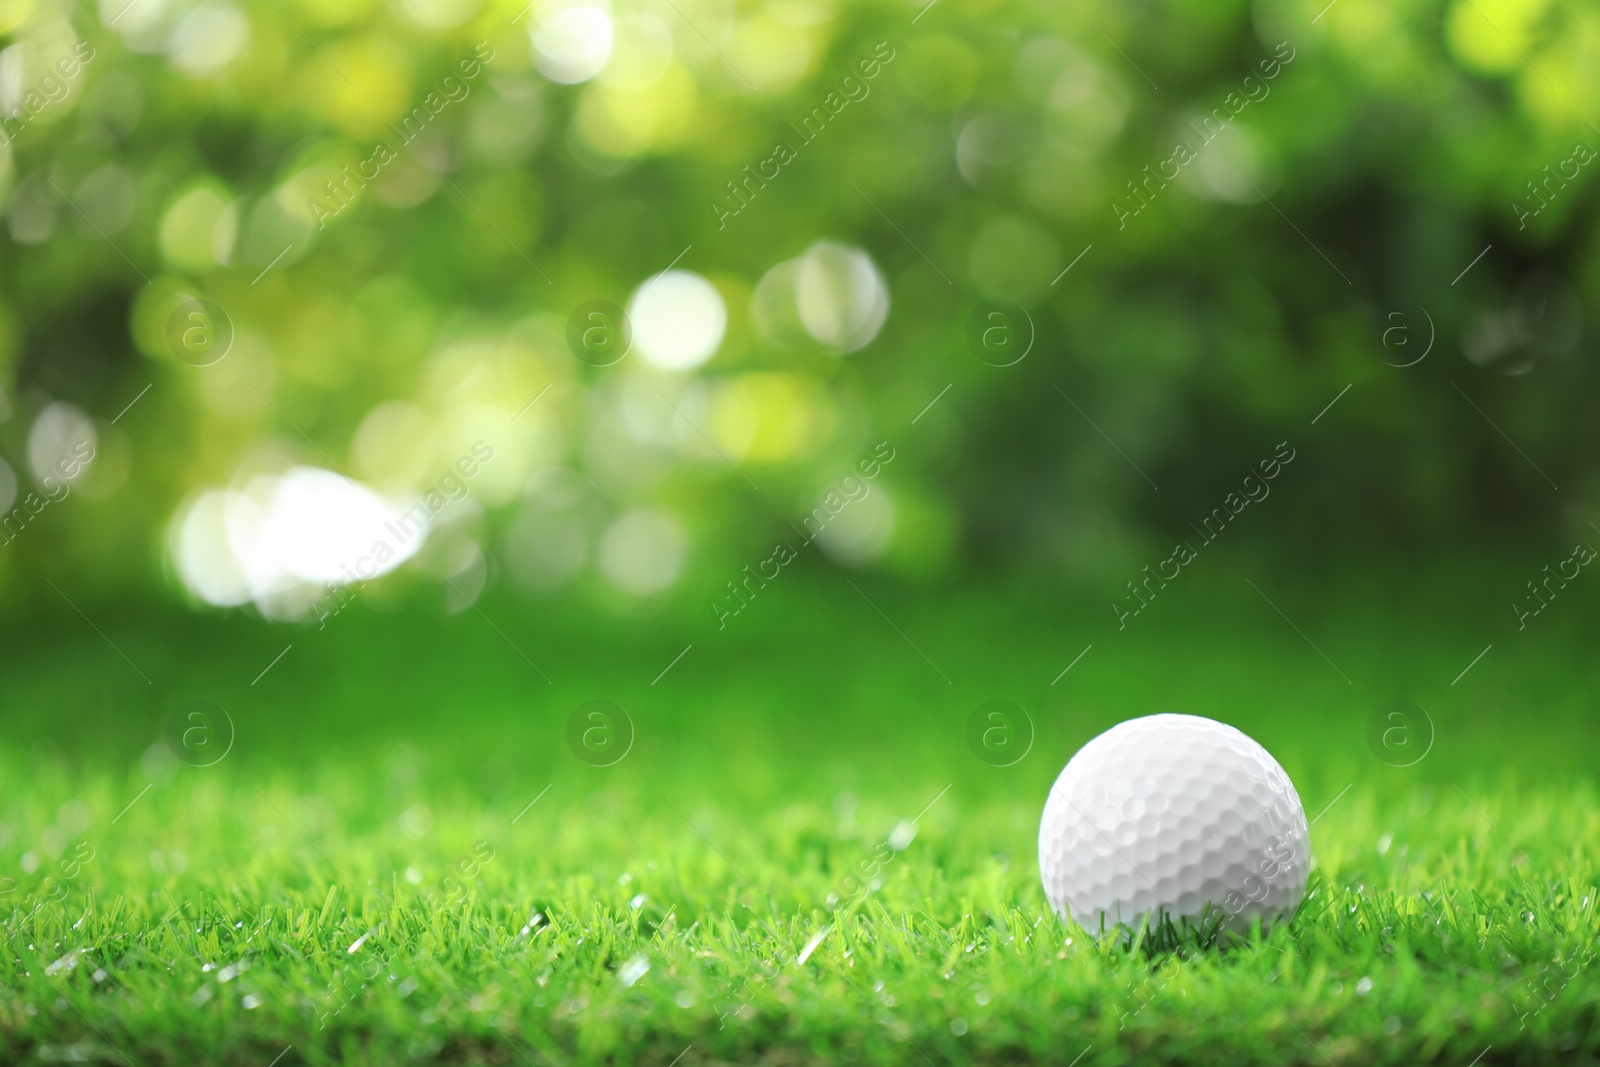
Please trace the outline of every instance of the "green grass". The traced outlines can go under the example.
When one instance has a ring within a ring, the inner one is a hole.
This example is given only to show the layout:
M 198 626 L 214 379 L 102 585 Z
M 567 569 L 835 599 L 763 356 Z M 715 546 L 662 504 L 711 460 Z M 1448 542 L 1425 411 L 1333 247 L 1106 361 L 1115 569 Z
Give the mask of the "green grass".
M 348 614 L 324 632 L 90 612 L 151 686 L 74 615 L 17 634 L 33 654 L 10 671 L 0 781 L 4 930 L 0 1055 L 6 1062 L 199 1063 L 371 1063 L 891 1063 L 1471 1064 L 1595 1062 L 1600 815 L 1592 762 L 1597 737 L 1584 602 L 1537 634 L 1510 634 L 1498 614 L 1434 589 L 1420 601 L 1377 583 L 1319 597 L 1266 577 L 1276 602 L 1339 667 L 1333 668 L 1247 588 L 1200 586 L 1122 634 L 1105 624 L 1103 603 L 1053 605 L 1042 595 L 917 597 L 866 587 L 917 650 L 849 590 L 806 578 L 740 632 L 709 633 L 697 617 L 615 621 L 483 605 L 550 684 L 482 620 Z M 1187 710 L 1239 724 L 1283 761 L 1314 816 L 1312 889 L 1294 922 L 1223 950 L 1169 952 L 1089 939 L 1050 915 L 1039 886 L 1033 842 L 1048 782 L 1079 743 L 1119 719 L 1158 710 Z M 184 767 L 157 741 L 167 709 L 194 694 L 218 700 L 236 721 L 235 748 L 214 767 Z M 562 740 L 567 712 L 596 695 L 619 700 L 639 727 L 635 750 L 611 769 L 578 763 Z M 965 714 L 993 695 L 1018 701 L 1039 724 L 1033 751 L 1013 768 L 986 767 L 964 748 Z M 1387 767 L 1366 748 L 1367 714 L 1394 696 L 1422 703 L 1439 728 L 1434 750 L 1414 768 Z M 691 640 L 696 648 L 655 686 L 650 680 Z M 255 686 L 249 681 L 290 640 L 295 648 Z M 1455 686 L 1449 682 L 1489 642 L 1496 647 Z M 1057 685 L 1050 681 L 1088 643 L 1096 647 Z

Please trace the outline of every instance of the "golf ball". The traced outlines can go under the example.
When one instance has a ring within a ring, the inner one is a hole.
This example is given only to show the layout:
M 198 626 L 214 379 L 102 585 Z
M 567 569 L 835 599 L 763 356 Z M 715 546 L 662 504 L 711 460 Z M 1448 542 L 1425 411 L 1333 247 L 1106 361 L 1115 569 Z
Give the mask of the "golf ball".
M 1147 918 L 1153 931 L 1169 920 L 1176 929 L 1187 925 L 1209 934 L 1246 932 L 1256 918 L 1265 926 L 1292 915 L 1304 897 L 1310 866 L 1308 827 L 1302 803 L 1286 772 L 1263 747 L 1236 728 L 1199 716 L 1159 714 L 1126 721 L 1090 740 L 1070 760 L 1053 785 L 1044 809 L 1039 835 L 1039 861 L 1044 890 L 1053 910 L 1095 934 L 1137 931 Z

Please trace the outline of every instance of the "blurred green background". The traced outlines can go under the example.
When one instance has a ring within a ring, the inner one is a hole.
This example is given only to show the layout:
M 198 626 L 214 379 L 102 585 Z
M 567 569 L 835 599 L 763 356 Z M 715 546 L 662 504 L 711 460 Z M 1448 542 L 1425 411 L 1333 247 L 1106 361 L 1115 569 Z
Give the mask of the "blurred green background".
M 718 626 L 739 604 L 727 583 L 784 566 L 773 546 L 919 585 L 1005 572 L 1085 584 L 1108 601 L 1200 524 L 1284 441 L 1298 456 L 1226 536 L 1240 548 L 1289 560 L 1422 559 L 1519 542 L 1566 557 L 1595 512 L 1595 392 L 1587 312 L 1597 288 L 1592 150 L 1600 141 L 1600 11 L 1563 0 L 1455 0 L 1449 3 L 910 3 L 399 0 L 277 3 L 7 0 L 0 4 L 0 111 L 6 113 L 0 270 L 0 496 L 8 502 L 0 578 L 10 610 L 67 610 L 46 576 L 79 606 L 137 598 L 314 621 L 382 524 L 437 493 L 383 582 L 357 586 L 367 607 L 387 609 L 412 596 L 457 613 L 492 588 L 532 601 L 567 595 L 627 617 L 673 605 Z M 494 456 L 463 479 L 451 473 L 478 441 Z
M 1533 981 L 1595 942 L 1594 598 L 1584 574 L 1600 536 L 1594 345 L 1600 8 L 1573 0 L 1022 2 L 1018 0 L 101 0 L 0 0 L 0 838 L 13 1002 L 0 1041 L 10 1058 L 86 1060 L 124 1044 L 151 1062 L 383 1062 L 488 1059 L 532 1043 L 554 1062 L 677 1062 L 687 1041 L 725 1062 L 894 1061 L 880 1016 L 896 1003 L 920 1046 L 962 1063 L 1201 1057 L 1233 1062 L 1570 1062 L 1593 1049 L 1596 983 L 1573 982 L 1525 1028 Z M 1318 879 L 1301 917 L 1244 954 L 1204 960 L 1186 1008 L 1173 996 L 1122 1033 L 1147 961 L 1058 947 L 1033 864 L 1039 803 L 1069 753 L 1116 721 L 1168 709 L 1237 724 L 1283 762 L 1312 818 Z M 422 978 L 379 986 L 321 1030 L 343 970 L 381 922 Z M 920 838 L 857 912 L 830 892 L 870 842 Z M 434 892 L 478 839 L 504 847 L 461 913 Z M 588 743 L 583 707 L 615 700 L 623 753 Z M 974 708 L 1014 703 L 1004 752 L 973 741 Z M 796 958 L 792 974 L 756 996 L 749 977 L 768 956 Z M 749 939 L 751 915 L 786 932 Z

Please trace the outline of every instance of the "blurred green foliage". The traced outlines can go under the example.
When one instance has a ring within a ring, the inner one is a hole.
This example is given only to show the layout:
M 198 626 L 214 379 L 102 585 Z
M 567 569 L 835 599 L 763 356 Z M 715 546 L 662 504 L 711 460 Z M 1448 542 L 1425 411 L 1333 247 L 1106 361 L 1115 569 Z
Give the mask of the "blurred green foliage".
M 37 594 L 30 573 L 71 568 L 106 593 L 183 589 L 173 576 L 169 530 L 186 499 L 285 462 L 336 468 L 373 484 L 428 486 L 477 438 L 496 447 L 467 507 L 417 569 L 435 579 L 474 572 L 536 594 L 573 582 L 618 599 L 627 561 L 606 570 L 606 540 L 621 515 L 648 513 L 627 535 L 681 540 L 672 595 L 708 598 L 789 532 L 881 440 L 898 456 L 825 548 L 838 561 L 928 581 L 995 564 L 1106 577 L 1112 586 L 1205 514 L 1283 439 L 1308 456 L 1244 535 L 1293 551 L 1439 544 L 1469 527 L 1567 541 L 1596 494 L 1595 389 L 1586 312 L 1598 290 L 1593 177 L 1574 145 L 1600 146 L 1600 10 L 1574 0 L 1085 3 L 571 0 L 281 1 L 0 2 L 0 109 L 7 113 L 0 268 L 1 449 L 25 497 L 40 481 L 38 420 L 59 400 L 93 420 L 96 462 L 0 553 L 0 581 L 14 597 Z M 568 315 L 595 299 L 620 304 L 669 264 L 710 280 L 726 309 L 726 330 L 708 362 L 675 371 L 631 355 L 603 368 L 568 349 Z M 968 319 L 993 298 L 1024 308 L 1036 340 L 1023 361 L 1000 368 L 968 346 Z M 234 336 L 225 357 L 205 367 L 176 358 L 173 315 L 193 298 L 220 306 Z M 809 316 L 796 327 L 793 276 L 821 270 Z M 1175 179 L 1150 181 L 1182 140 L 1197 150 Z M 1218 109 L 1230 120 L 1210 144 L 1197 132 Z M 874 271 L 889 305 L 871 332 Z M 800 127 L 820 107 L 829 121 L 813 137 Z

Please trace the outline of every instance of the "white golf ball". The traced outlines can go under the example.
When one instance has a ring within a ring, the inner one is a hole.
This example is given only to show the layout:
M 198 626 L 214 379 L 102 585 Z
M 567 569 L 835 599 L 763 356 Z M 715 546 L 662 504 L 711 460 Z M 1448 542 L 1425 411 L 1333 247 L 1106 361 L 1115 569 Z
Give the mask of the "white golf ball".
M 1168 920 L 1180 931 L 1185 924 L 1206 933 L 1245 933 L 1257 918 L 1264 927 L 1292 915 L 1304 897 L 1310 866 L 1308 827 L 1302 803 L 1285 771 L 1263 747 L 1236 728 L 1199 716 L 1159 714 L 1126 721 L 1090 740 L 1067 764 L 1050 791 L 1039 830 L 1039 862 L 1043 886 L 1052 909 L 1095 934 L 1137 931 L 1147 918 L 1153 932 Z

